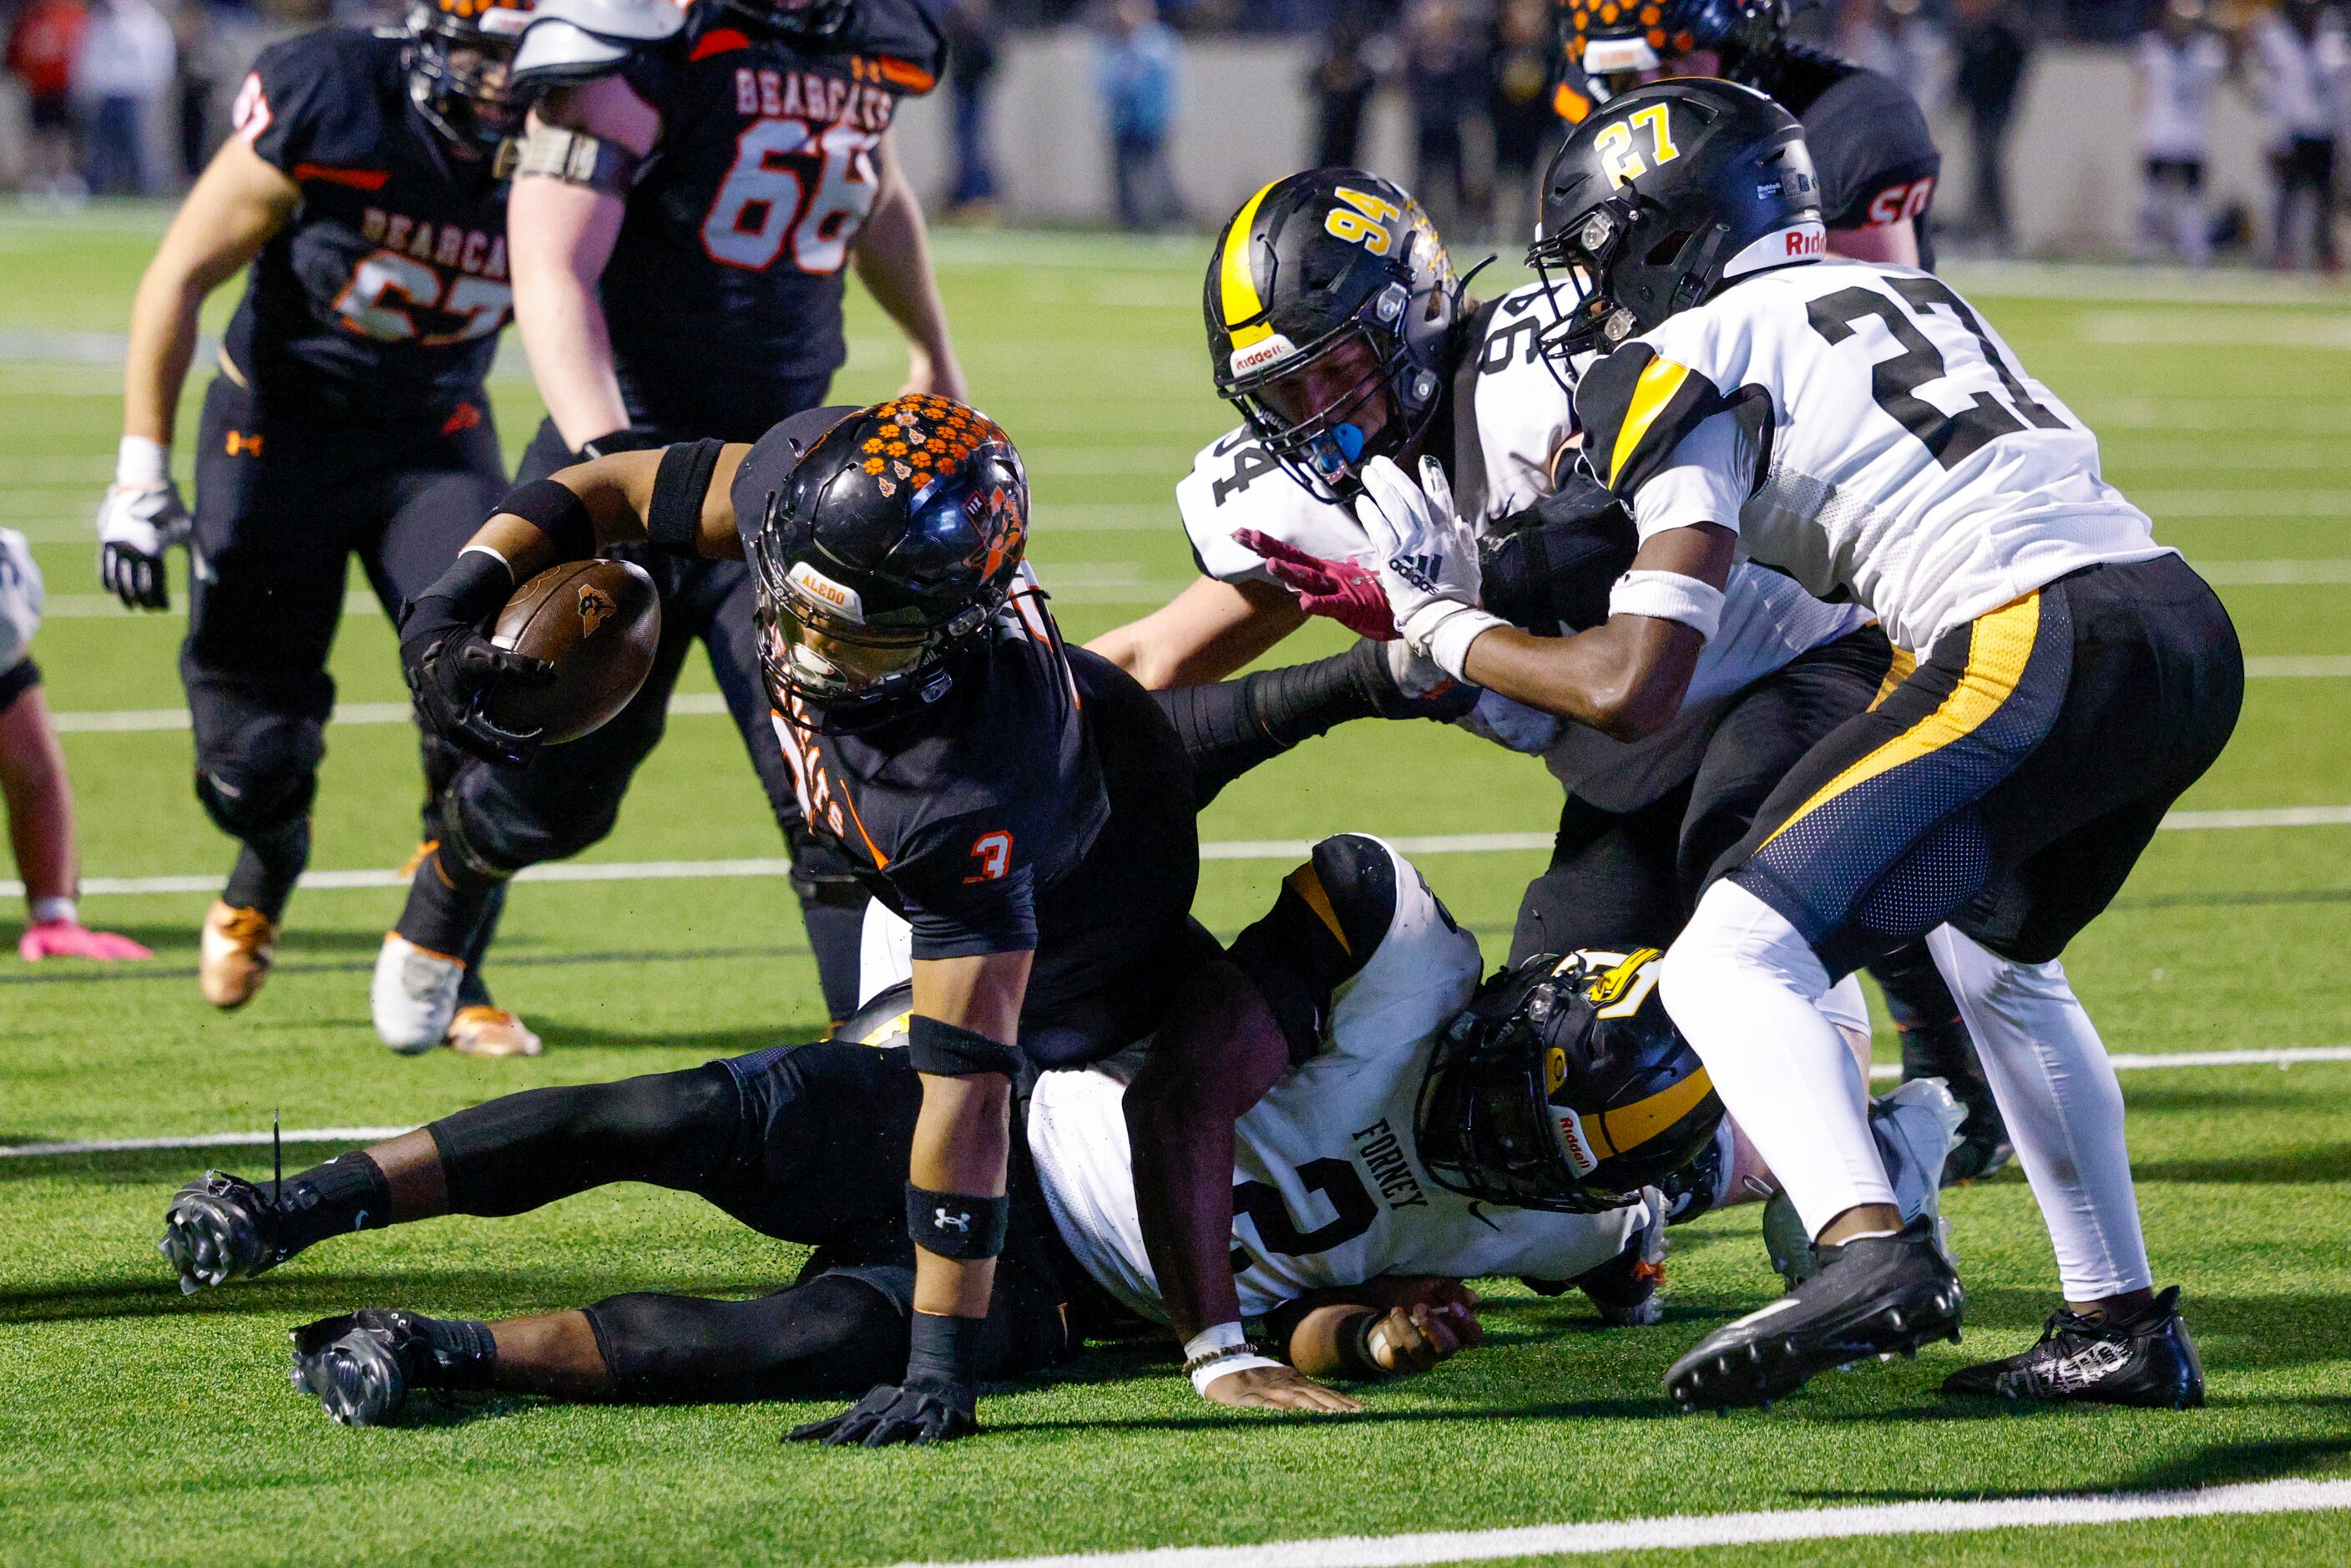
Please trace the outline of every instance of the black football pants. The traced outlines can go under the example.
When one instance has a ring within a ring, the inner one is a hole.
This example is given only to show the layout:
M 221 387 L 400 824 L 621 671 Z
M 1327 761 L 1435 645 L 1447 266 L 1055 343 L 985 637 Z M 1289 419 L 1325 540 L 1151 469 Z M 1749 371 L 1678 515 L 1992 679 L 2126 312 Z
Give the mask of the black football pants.
M 423 425 L 329 428 L 304 425 L 265 408 L 256 395 L 223 376 L 210 385 L 198 430 L 189 622 L 180 661 L 193 727 L 197 795 L 213 821 L 244 845 L 225 896 L 277 919 L 308 856 L 308 821 L 336 689 L 326 665 L 344 605 L 350 559 L 356 553 L 378 601 L 395 621 L 402 602 L 437 579 L 506 488 L 503 461 L 485 396 L 472 397 L 452 414 Z M 428 797 L 453 768 L 449 753 L 432 741 L 425 744 Z
M 610 723 L 578 741 L 544 750 L 519 768 L 465 760 L 443 797 L 439 850 L 419 864 L 398 931 L 419 946 L 467 958 L 469 993 L 479 985 L 481 963 L 494 935 L 506 880 L 526 866 L 576 855 L 609 834 L 634 772 L 661 740 L 676 681 L 696 641 L 706 649 L 714 675 L 786 841 L 830 1019 L 843 1019 L 855 1009 L 860 933 L 866 896 L 850 876 L 846 861 L 807 833 L 776 734 L 758 664 L 753 580 L 743 562 L 692 560 L 643 549 L 615 550 L 647 570 L 661 592 L 664 626 L 652 673 L 636 697 Z M 573 460 L 551 423 L 543 423 L 519 466 L 518 483 L 548 476 Z

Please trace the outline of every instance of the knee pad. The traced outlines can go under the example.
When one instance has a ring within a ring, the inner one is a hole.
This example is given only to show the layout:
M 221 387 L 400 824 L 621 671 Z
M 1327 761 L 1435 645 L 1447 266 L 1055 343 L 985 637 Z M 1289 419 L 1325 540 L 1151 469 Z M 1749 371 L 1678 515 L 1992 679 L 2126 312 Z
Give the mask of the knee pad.
M 479 874 L 508 877 L 528 865 L 573 857 L 607 835 L 616 821 L 624 779 L 611 790 L 565 790 L 566 799 L 542 800 L 547 791 L 532 788 L 540 779 L 507 779 L 484 764 L 463 769 L 444 794 L 439 814 L 445 847 L 453 850 L 462 866 Z
M 199 745 L 194 789 L 209 818 L 225 832 L 244 840 L 264 836 L 307 819 L 317 792 L 317 770 L 326 750 L 322 727 L 306 718 L 272 717 L 242 724 L 232 733 Z
M 827 841 L 816 837 L 801 823 L 787 835 L 791 865 L 790 883 L 803 906 L 862 911 L 870 895 L 854 873 L 853 865 L 844 852 Z

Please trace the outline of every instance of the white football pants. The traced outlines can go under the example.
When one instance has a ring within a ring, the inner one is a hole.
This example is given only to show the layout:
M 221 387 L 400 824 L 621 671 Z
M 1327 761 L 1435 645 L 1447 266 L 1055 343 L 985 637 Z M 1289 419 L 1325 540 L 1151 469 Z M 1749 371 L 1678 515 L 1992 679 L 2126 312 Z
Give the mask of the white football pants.
M 1793 925 L 1752 894 L 1729 880 L 1715 883 L 1666 958 L 1660 996 L 1700 1057 L 1726 1106 L 1779 1179 L 1813 1235 L 1850 1207 L 1894 1200 L 1866 1117 L 1865 1090 L 1838 1033 L 1815 1003 L 1829 987 L 1826 971 Z M 2121 1092 L 2101 1041 L 2056 963 L 2028 966 L 2008 962 L 1946 926 L 1928 936 L 1929 949 L 1959 1003 L 2053 1238 L 2066 1299 L 2085 1302 L 2151 1284 L 2125 1145 Z

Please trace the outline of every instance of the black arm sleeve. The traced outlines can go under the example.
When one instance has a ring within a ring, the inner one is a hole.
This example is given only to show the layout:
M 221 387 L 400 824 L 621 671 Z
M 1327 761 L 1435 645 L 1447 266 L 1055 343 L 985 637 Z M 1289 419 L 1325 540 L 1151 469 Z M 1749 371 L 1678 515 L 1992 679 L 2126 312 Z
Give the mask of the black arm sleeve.
M 698 558 L 702 511 L 724 444 L 715 438 L 670 445 L 664 452 L 647 511 L 647 537 L 653 547 L 668 554 Z

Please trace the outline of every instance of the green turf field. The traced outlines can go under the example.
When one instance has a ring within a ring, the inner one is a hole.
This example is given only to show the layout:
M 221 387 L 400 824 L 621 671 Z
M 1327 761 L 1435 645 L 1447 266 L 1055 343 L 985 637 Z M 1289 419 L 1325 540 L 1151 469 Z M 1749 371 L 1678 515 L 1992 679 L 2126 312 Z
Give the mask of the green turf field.
M 1339 1424 L 1233 1415 L 1200 1402 L 1168 1362 L 1122 1349 L 987 1400 L 987 1438 L 925 1455 L 780 1448 L 778 1429 L 816 1408 L 572 1408 L 507 1399 L 394 1431 L 339 1429 L 286 1385 L 285 1330 L 308 1318 L 371 1303 L 482 1318 L 577 1305 L 627 1289 L 756 1292 L 787 1280 L 799 1259 L 684 1198 L 636 1187 L 595 1193 L 510 1222 L 456 1219 L 329 1244 L 264 1280 L 186 1301 L 151 1248 L 165 1198 L 206 1163 L 192 1151 L 0 1160 L 0 1561 L 770 1561 L 861 1563 L 1195 1544 L 2351 1476 L 2351 1064 L 2145 1070 L 2124 1079 L 2159 1277 L 2182 1283 L 2211 1383 L 2206 1411 L 2006 1413 L 1938 1397 L 1960 1348 L 1836 1377 L 1761 1416 L 1677 1419 L 1658 1392 L 1662 1369 L 1701 1333 L 1772 1291 L 1750 1207 L 1677 1231 L 1665 1327 L 1603 1332 L 1582 1308 L 1492 1281 L 1489 1350 L 1370 1398 L 1370 1416 Z M 550 1045 L 527 1063 L 391 1056 L 367 1027 L 366 971 L 400 895 L 382 887 L 300 893 L 270 988 L 240 1015 L 212 1014 L 192 979 L 202 893 L 91 896 L 85 915 L 153 944 L 157 962 L 131 969 L 0 960 L 0 1145 L 299 1127 L 405 1125 L 516 1088 L 678 1067 L 818 1031 L 824 1020 L 790 897 L 779 879 L 700 879 L 519 885 L 490 977 Z M 2199 292 L 2177 282 L 2022 271 L 1958 278 L 2027 359 L 2103 435 L 2108 471 L 2223 588 L 2259 673 L 2234 747 L 2183 809 L 2259 813 L 2351 799 L 2351 312 L 2335 297 L 2251 279 Z M 232 853 L 193 800 L 185 730 L 93 731 L 84 715 L 175 707 L 177 615 L 133 619 L 98 597 L 88 519 L 111 466 L 126 299 L 162 220 L 131 208 L 61 220 L 0 209 L 0 521 L 34 538 L 52 601 L 37 651 L 68 735 L 91 878 L 224 875 Z M 1191 573 L 1167 492 L 1199 444 L 1228 423 L 1208 391 L 1196 309 L 1201 245 L 1001 235 L 945 236 L 944 282 L 977 399 L 1021 441 L 1038 492 L 1033 550 L 1071 633 L 1088 636 L 1158 603 Z M 2351 1043 L 2351 825 L 2182 830 L 2161 835 L 2117 907 L 2068 957 L 2116 1051 L 2148 1053 Z M 1348 827 L 1405 836 L 1544 831 L 1558 797 L 1541 766 L 1453 731 L 1364 726 L 1311 746 L 1231 789 L 1203 821 L 1206 841 L 1298 840 Z M 2351 1517 L 2337 1511 L 1771 1548 L 1768 1562 L 2351 1561 Z M 601 861 L 712 860 L 781 853 L 730 726 L 687 716 L 645 768 Z M 1946 1200 L 1970 1294 L 1967 1358 L 2021 1348 L 2053 1302 L 2053 1266 L 2029 1191 L 2012 1171 Z M 351 724 L 330 735 L 313 864 L 323 871 L 393 868 L 413 844 L 414 742 L 399 724 Z M 1454 852 L 1422 862 L 1431 882 L 1498 954 L 1536 854 Z M 402 697 L 391 635 L 372 607 L 353 608 L 334 665 L 347 704 Z M 1228 858 L 1206 866 L 1201 916 L 1228 934 L 1261 908 L 1288 862 Z M 844 396 L 886 393 L 897 366 L 886 324 L 858 300 Z M 494 386 L 510 452 L 538 417 L 526 380 Z M 214 1156 L 235 1169 L 266 1170 L 266 1149 Z

